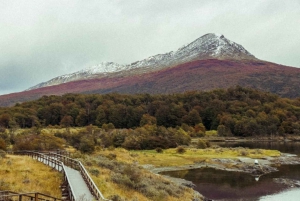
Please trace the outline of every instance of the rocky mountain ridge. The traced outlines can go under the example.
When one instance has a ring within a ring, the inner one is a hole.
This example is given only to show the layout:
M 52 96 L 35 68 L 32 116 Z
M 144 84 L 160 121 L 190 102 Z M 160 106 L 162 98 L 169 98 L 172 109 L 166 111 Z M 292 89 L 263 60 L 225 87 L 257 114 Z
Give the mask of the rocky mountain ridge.
M 29 90 L 37 89 L 43 87 L 51 86 L 78 80 L 81 80 L 108 76 L 114 73 L 125 74 L 131 71 L 131 73 L 144 73 L 151 72 L 184 63 L 196 60 L 211 59 L 226 59 L 241 60 L 246 59 L 255 60 L 257 59 L 242 46 L 226 38 L 220 34 L 209 33 L 199 38 L 187 45 L 183 46 L 176 51 L 172 51 L 164 54 L 158 54 L 136 62 L 126 65 L 122 65 L 112 62 L 103 62 L 98 65 L 87 68 L 77 72 L 57 77 L 45 82 L 36 85 L 28 89 Z

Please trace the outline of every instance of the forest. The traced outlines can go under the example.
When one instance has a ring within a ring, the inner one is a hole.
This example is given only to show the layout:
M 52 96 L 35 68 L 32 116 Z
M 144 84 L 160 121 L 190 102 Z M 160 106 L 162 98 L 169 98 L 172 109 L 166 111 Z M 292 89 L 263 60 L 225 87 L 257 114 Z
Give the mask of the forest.
M 201 91 L 193 91 L 179 94 L 155 95 L 144 94 L 128 95 L 114 93 L 101 95 L 95 94 L 68 94 L 60 96 L 44 96 L 38 100 L 29 102 L 19 103 L 12 107 L 6 107 L 0 108 L 0 129 L 35 128 L 37 129 L 54 126 L 63 128 L 92 126 L 106 131 L 98 135 L 104 145 L 122 146 L 127 148 L 142 149 L 159 147 L 174 147 L 179 144 L 185 144 L 189 142 L 189 137 L 202 136 L 205 130 L 217 130 L 218 136 L 239 136 L 243 137 L 256 136 L 270 136 L 300 135 L 300 98 L 294 99 L 282 98 L 277 95 L 249 88 L 236 87 L 205 92 Z M 62 138 L 71 141 L 66 134 L 58 134 Z M 110 129 L 115 129 L 114 132 L 107 134 Z M 114 141 L 112 136 L 120 137 Z M 130 136 L 130 140 L 126 140 L 125 136 Z M 79 147 L 80 140 L 76 143 Z
M 12 107 L 8 107 L 0 108 L 0 126 L 3 128 L 14 128 L 12 127 L 24 128 L 53 126 L 58 125 L 62 127 L 83 127 L 91 124 L 100 127 L 108 124 L 112 124 L 114 128 L 136 128 L 144 125 L 150 122 L 159 126 L 176 128 L 174 127 L 185 125 L 193 127 L 201 122 L 205 126 L 206 130 L 217 130 L 222 131 L 220 135 L 249 136 L 257 135 L 284 134 L 300 134 L 300 98 L 294 99 L 282 98 L 277 95 L 248 88 L 243 88 L 238 86 L 233 88 L 215 90 L 207 92 L 200 92 L 196 91 L 179 94 L 159 95 L 140 94 L 134 95 L 110 94 L 101 95 L 79 94 L 68 94 L 61 96 L 44 96 L 38 100 L 19 104 Z

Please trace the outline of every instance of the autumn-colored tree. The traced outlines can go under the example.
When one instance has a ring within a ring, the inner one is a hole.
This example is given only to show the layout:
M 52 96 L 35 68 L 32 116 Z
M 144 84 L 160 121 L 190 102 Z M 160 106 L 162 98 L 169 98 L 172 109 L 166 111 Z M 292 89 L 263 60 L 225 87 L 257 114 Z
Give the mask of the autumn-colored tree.
M 47 151 L 51 150 L 62 149 L 62 148 L 64 144 L 65 143 L 63 139 L 53 136 L 55 135 L 49 134 L 44 133 L 39 135 L 33 134 L 27 134 L 19 136 L 17 136 L 15 141 L 14 150 L 47 150 Z
M 8 128 L 9 126 L 9 122 L 11 118 L 9 114 L 5 113 L 1 115 L 0 116 L 0 126 L 5 127 L 3 128 Z
M 96 122 L 95 122 L 97 126 L 101 127 L 103 124 L 107 123 L 108 119 L 107 121 L 107 118 L 105 111 L 106 110 L 102 107 L 104 106 L 99 106 L 96 111 L 97 113 Z
M 148 114 L 144 114 L 141 119 L 140 124 L 140 126 L 143 126 L 148 124 L 149 125 L 156 125 L 157 121 L 156 118 Z
M 86 153 L 92 153 L 95 149 L 95 143 L 93 139 L 89 137 L 85 136 L 83 136 L 80 140 L 79 149 L 81 152 Z
M 180 94 L 152 95 L 148 94 L 126 95 L 113 93 L 101 95 L 95 94 L 68 94 L 61 96 L 43 96 L 40 100 L 23 103 L 9 108 L 0 108 L 0 126 L 4 128 L 9 128 L 14 125 L 14 121 L 20 128 L 26 128 L 46 126 L 50 125 L 75 126 L 85 126 L 92 124 L 107 129 L 107 123 L 113 123 L 116 128 L 125 129 L 135 129 L 140 126 L 144 127 L 148 124 L 154 124 L 155 119 L 158 126 L 175 128 L 180 127 L 192 136 L 196 136 L 196 133 L 189 130 L 202 122 L 207 130 L 217 130 L 220 125 L 224 125 L 228 132 L 235 136 L 272 135 L 292 134 L 297 136 L 300 131 L 300 112 L 299 107 L 300 103 L 299 99 L 293 99 L 282 98 L 274 94 L 263 92 L 253 89 L 238 86 L 227 89 L 220 89 L 203 92 L 199 91 L 187 92 Z M 155 129 L 144 128 L 147 133 L 156 133 Z M 69 117 L 70 115 L 73 120 L 72 124 Z M 222 133 L 222 126 L 220 126 L 220 133 Z M 169 138 L 171 135 L 166 134 Z
M 7 147 L 5 142 L 1 137 L 0 139 L 0 150 L 2 150 L 6 151 L 6 147 Z
M 73 125 L 73 121 L 74 123 L 72 116 L 68 115 L 67 115 L 63 117 L 60 122 L 60 125 L 67 128 Z
M 228 130 L 230 130 L 223 125 L 219 125 L 217 129 L 217 132 L 219 136 L 227 136 L 228 134 Z
M 102 125 L 102 129 L 105 129 L 103 130 L 108 131 L 113 129 L 116 127 L 111 123 L 107 123 L 109 124 L 104 124 Z

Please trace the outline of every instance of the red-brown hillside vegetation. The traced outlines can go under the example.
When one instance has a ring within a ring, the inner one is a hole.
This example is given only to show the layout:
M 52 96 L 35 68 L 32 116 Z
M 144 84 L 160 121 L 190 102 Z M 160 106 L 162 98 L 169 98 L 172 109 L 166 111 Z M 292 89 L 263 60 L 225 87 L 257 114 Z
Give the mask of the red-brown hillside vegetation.
M 209 90 L 219 88 L 226 88 L 237 85 L 254 88 L 275 93 L 283 97 L 289 97 L 291 98 L 300 97 L 300 68 L 289 67 L 268 62 L 256 60 L 225 60 L 209 59 L 207 60 L 201 60 L 190 62 L 173 67 L 149 73 L 125 76 L 118 75 L 102 78 L 76 81 L 54 86 L 0 96 L 0 105 L 5 106 L 12 105 L 18 102 L 22 102 L 36 99 L 44 95 L 61 95 L 67 93 L 109 93 L 113 92 L 133 94 L 136 93 L 148 93 L 153 94 L 158 93 L 162 94 L 188 91 L 195 90 Z

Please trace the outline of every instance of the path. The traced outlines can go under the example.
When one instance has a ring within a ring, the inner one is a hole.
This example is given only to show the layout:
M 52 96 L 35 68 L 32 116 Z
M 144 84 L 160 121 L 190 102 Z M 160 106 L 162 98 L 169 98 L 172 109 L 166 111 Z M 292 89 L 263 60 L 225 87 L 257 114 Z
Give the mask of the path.
M 65 166 L 64 165 L 66 175 L 68 176 L 69 180 L 69 185 L 72 187 L 75 194 L 76 200 L 85 201 L 91 201 L 95 199 L 88 188 L 88 187 L 81 175 L 80 172 L 69 167 Z
M 95 200 L 95 198 L 91 193 L 87 185 L 79 171 L 76 170 L 65 165 L 63 165 L 65 172 L 66 175 L 68 179 L 69 184 L 73 191 L 74 195 L 76 201 L 91 201 Z M 42 159 L 38 159 L 38 161 L 42 162 L 47 165 L 54 168 L 59 171 L 61 170 L 61 167 L 56 167 L 54 163 L 46 161 L 47 160 Z M 52 157 L 48 157 L 57 160 L 58 160 L 58 158 Z

